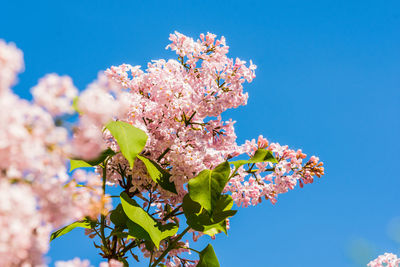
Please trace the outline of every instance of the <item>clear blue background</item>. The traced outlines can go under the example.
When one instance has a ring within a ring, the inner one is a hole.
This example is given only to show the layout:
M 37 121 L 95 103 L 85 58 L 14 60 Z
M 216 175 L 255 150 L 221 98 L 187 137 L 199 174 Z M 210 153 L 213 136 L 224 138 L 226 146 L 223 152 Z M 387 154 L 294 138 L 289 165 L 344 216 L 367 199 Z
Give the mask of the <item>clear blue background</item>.
M 14 42 L 24 51 L 26 67 L 15 90 L 21 97 L 30 98 L 29 90 L 42 75 L 51 72 L 70 75 L 81 90 L 96 77 L 98 71 L 113 65 L 124 63 L 145 65 L 151 59 L 176 58 L 172 52 L 164 50 L 170 33 L 176 30 L 193 37 L 207 31 L 225 36 L 231 48 L 231 56 L 253 61 L 258 67 L 255 81 L 244 88 L 250 93 L 249 104 L 225 115 L 237 120 L 236 128 L 239 143 L 262 134 L 269 139 L 319 156 L 325 162 L 327 175 L 313 184 L 280 196 L 275 207 L 266 201 L 254 208 L 242 209 L 231 221 L 229 237 L 221 235 L 213 243 L 222 267 L 241 266 L 291 267 L 296 266 L 360 266 L 384 251 L 399 253 L 399 245 L 387 233 L 388 223 L 399 215 L 399 176 L 400 32 L 400 1 L 351 1 L 347 0 L 317 1 L 121 1 L 30 1 L 2 0 L 0 7 L 0 38 Z M 102 260 L 80 230 L 54 241 L 48 256 L 53 260 L 70 259 L 76 256 L 90 259 L 95 266 Z M 201 250 L 205 242 L 194 245 Z M 148 266 L 143 262 L 136 266 Z

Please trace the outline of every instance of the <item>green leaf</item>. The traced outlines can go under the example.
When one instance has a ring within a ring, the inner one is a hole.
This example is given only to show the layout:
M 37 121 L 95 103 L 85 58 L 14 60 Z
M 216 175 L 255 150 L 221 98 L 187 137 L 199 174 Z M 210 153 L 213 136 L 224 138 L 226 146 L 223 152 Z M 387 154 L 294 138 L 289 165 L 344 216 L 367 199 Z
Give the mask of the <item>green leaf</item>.
M 141 160 L 145 165 L 147 169 L 148 174 L 149 174 L 153 181 L 160 185 L 162 188 L 173 193 L 177 194 L 177 193 L 174 182 L 170 182 L 169 179 L 172 175 L 158 165 L 157 163 L 152 160 L 140 155 L 137 155 L 137 158 Z
M 172 223 L 168 223 L 168 224 L 158 226 L 161 232 L 161 240 L 162 240 L 168 237 L 173 236 L 176 234 L 178 230 L 178 226 L 176 224 Z
M 110 217 L 111 222 L 114 223 L 115 226 L 126 226 L 128 219 L 123 209 L 121 204 L 120 204 L 111 212 Z
M 238 212 L 235 210 L 230 210 L 233 206 L 233 200 L 231 196 L 229 195 L 222 195 L 218 202 L 217 203 L 215 210 L 212 217 L 213 222 L 217 223 L 223 221 L 224 221 L 228 218 L 233 216 Z
M 139 225 L 129 220 L 127 224 L 129 230 L 129 234 L 137 239 L 147 240 L 148 241 L 153 241 L 148 233 Z M 157 224 L 157 228 L 160 230 L 160 241 L 166 238 L 174 235 L 177 233 L 178 229 L 177 225 L 173 223 L 169 223 L 165 225 L 163 225 Z
M 190 197 L 188 193 L 183 199 L 183 209 L 185 216 L 187 220 L 187 224 L 193 229 L 197 231 L 203 232 L 205 234 L 212 236 L 221 232 L 227 234 L 226 223 L 226 219 L 234 215 L 238 211 L 231 210 L 233 203 L 231 196 L 227 195 L 223 195 L 217 203 L 216 208 L 212 216 L 206 211 L 202 209 L 200 204 L 194 201 Z
M 86 167 L 93 167 L 93 166 L 86 162 L 82 160 L 75 160 L 71 159 L 70 162 L 70 172 L 74 170 L 74 169 Z
M 152 240 L 150 236 L 144 228 L 130 220 L 128 220 L 126 224 L 129 230 L 129 235 L 130 235 L 136 238 L 136 239 L 145 240 L 151 241 Z
M 151 216 L 145 211 L 132 199 L 124 192 L 121 195 L 121 203 L 124 211 L 128 218 L 134 223 L 141 227 L 148 234 L 150 238 L 158 248 L 159 244 L 161 240 L 161 234 L 159 230 L 156 225 L 157 224 Z M 139 234 L 137 230 L 132 233 L 134 236 Z M 140 237 L 142 240 L 146 238 Z
M 220 266 L 217 258 L 213 248 L 211 244 L 208 244 L 207 247 L 200 252 L 200 259 L 197 265 L 197 267 L 218 267 Z
M 200 204 L 194 201 L 190 198 L 189 194 L 186 194 L 183 199 L 182 208 L 183 208 L 184 214 L 187 220 L 187 224 L 196 230 L 196 226 L 201 226 L 202 223 L 198 222 L 200 221 L 200 217 L 203 212 Z M 209 215 L 204 222 L 208 223 L 206 222 L 211 222 Z
M 72 159 L 70 161 L 70 172 L 75 169 L 77 168 L 86 167 L 93 167 L 98 165 L 104 162 L 105 159 L 109 156 L 114 156 L 116 153 L 111 149 L 109 148 L 105 150 L 101 152 L 101 153 L 97 158 L 90 160 Z
M 135 200 L 131 199 L 124 191 L 121 195 L 121 203 L 124 211 L 127 216 L 134 224 L 133 224 L 128 221 L 127 224 L 131 235 L 136 236 L 140 239 L 146 239 L 150 238 L 158 250 L 160 241 L 170 236 L 175 235 L 179 228 L 172 224 L 168 224 L 163 226 L 159 225 L 152 217 L 137 204 Z
M 151 237 L 149 235 L 141 226 L 131 221 L 128 221 L 127 224 L 129 230 L 129 234 L 133 236 L 138 239 L 149 240 L 147 241 L 152 241 Z M 158 228 L 161 232 L 161 240 L 174 235 L 177 233 L 178 229 L 177 225 L 173 223 L 169 223 L 164 225 L 158 224 L 157 225 Z
M 144 148 L 146 144 L 148 138 L 145 132 L 133 126 L 128 123 L 120 121 L 112 121 L 105 126 L 111 133 L 116 140 L 120 148 L 121 152 L 128 161 L 132 170 L 134 161 L 137 156 Z
M 253 156 L 248 160 L 240 160 L 229 162 L 235 166 L 235 171 L 240 167 L 245 164 L 249 164 L 263 162 L 267 162 L 278 163 L 278 162 L 271 151 L 264 149 L 258 149 Z
M 211 213 L 215 207 L 225 186 L 229 179 L 230 171 L 230 167 L 228 162 L 224 162 L 219 165 L 213 170 L 204 170 L 198 175 L 194 178 L 190 179 L 188 183 L 189 194 L 191 199 L 200 204 L 205 209 Z
M 208 235 L 212 237 L 219 233 L 224 232 L 227 236 L 226 222 L 224 221 L 216 224 L 204 226 L 203 233 Z
M 56 231 L 51 234 L 50 241 L 51 241 L 69 232 L 75 228 L 79 227 L 84 228 L 90 229 L 91 227 L 91 223 L 87 221 L 77 221 Z
M 154 251 L 155 245 L 154 247 L 154 243 L 148 240 L 149 241 L 146 241 L 144 242 L 146 250 L 150 252 Z

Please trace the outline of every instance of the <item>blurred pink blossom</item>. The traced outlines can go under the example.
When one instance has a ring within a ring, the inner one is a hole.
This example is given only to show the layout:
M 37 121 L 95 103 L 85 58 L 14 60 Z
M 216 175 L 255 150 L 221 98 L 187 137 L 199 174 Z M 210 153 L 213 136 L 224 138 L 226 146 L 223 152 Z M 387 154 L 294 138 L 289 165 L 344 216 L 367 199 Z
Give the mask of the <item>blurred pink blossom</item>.
M 399 267 L 400 265 L 400 258 L 397 257 L 397 255 L 390 253 L 386 253 L 384 254 L 379 256 L 374 260 L 368 263 L 367 266 L 372 267 Z

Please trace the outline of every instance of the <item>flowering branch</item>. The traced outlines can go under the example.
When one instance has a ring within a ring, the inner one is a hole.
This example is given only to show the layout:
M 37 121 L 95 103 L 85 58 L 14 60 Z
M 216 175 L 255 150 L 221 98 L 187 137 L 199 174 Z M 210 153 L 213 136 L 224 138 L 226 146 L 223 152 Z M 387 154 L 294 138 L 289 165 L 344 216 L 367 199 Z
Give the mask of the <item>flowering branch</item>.
M 157 60 L 149 63 L 146 70 L 126 64 L 109 68 L 79 94 L 69 77 L 50 74 L 41 79 L 32 90 L 34 101 L 28 102 L 17 97 L 10 89 L 16 79 L 16 75 L 23 67 L 22 52 L 13 45 L 0 41 L 0 106 L 9 112 L 0 114 L 0 194 L 15 210 L 0 206 L 0 226 L 7 230 L 24 221 L 24 228 L 5 236 L 0 243 L 7 251 L 0 252 L 0 257 L 5 266 L 41 266 L 48 247 L 48 236 L 53 240 L 78 227 L 84 228 L 89 238 L 98 237 L 101 243 L 93 245 L 101 250 L 100 255 L 108 261 L 100 267 L 114 267 L 129 266 L 130 255 L 139 262 L 136 250 L 149 260 L 149 266 L 220 266 L 214 250 L 210 244 L 201 251 L 191 248 L 188 240 L 182 241 L 192 232 L 194 243 L 202 235 L 216 236 L 229 230 L 231 218 L 238 212 L 232 208 L 259 204 L 263 197 L 276 204 L 278 195 L 313 181 L 324 174 L 323 165 L 315 155 L 306 160 L 306 155 L 300 150 L 295 151 L 277 143 L 270 143 L 261 136 L 241 145 L 237 144 L 233 120 L 222 121 L 222 112 L 247 104 L 248 94 L 243 91 L 243 83 L 254 80 L 256 65 L 226 56 L 229 50 L 224 37 L 217 39 L 214 34 L 201 34 L 198 41 L 176 32 L 170 35 L 171 44 L 166 47 L 177 53 L 178 60 Z M 88 262 L 75 259 L 69 262 L 58 262 L 55 266 L 89 266 Z M 108 186 L 116 186 L 120 191 L 120 196 L 109 196 L 106 191 Z M 199 258 L 185 258 L 182 253 L 196 251 Z M 120 197 L 117 207 L 111 206 L 111 197 Z

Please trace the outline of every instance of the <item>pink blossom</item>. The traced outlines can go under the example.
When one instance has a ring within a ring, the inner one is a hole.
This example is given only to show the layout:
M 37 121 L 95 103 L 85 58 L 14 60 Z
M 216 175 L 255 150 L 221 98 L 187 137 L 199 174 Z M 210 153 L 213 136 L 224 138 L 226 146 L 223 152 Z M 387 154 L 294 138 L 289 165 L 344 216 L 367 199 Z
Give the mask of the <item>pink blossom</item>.
M 72 103 L 73 99 L 77 96 L 78 90 L 74 86 L 70 77 L 66 76 L 59 76 L 56 74 L 49 74 L 42 78 L 41 78 L 36 86 L 32 88 L 32 94 L 36 103 L 40 106 L 44 107 L 52 116 L 57 116 L 61 115 L 65 113 L 73 113 Z
M 251 158 L 257 149 L 264 148 L 273 152 L 275 157 L 279 162 L 273 166 L 271 163 L 256 163 L 254 167 L 256 171 L 250 175 L 243 166 L 238 169 L 236 174 L 229 182 L 224 191 L 232 191 L 232 196 L 237 205 L 247 207 L 250 205 L 256 205 L 261 202 L 262 198 L 268 199 L 275 205 L 278 195 L 293 190 L 298 182 L 301 188 L 305 184 L 312 183 L 315 176 L 319 177 L 324 174 L 323 162 L 319 162 L 319 158 L 312 156 L 307 162 L 303 163 L 306 156 L 300 149 L 296 151 L 288 148 L 288 146 L 282 146 L 277 143 L 270 143 L 260 135 L 257 141 L 247 141 L 241 148 L 242 152 L 247 153 Z M 271 172 L 263 176 L 261 175 L 265 172 Z
M 59 261 L 55 262 L 55 267 L 92 267 L 92 266 L 88 260 L 82 260 L 78 258 L 74 258 L 73 260 L 65 261 Z M 101 262 L 99 265 L 99 267 L 122 267 L 124 266 L 123 263 L 118 261 L 119 260 L 112 259 L 108 261 L 110 262 Z
M 160 162 L 173 166 L 171 179 L 175 184 L 179 193 L 178 197 L 170 196 L 169 201 L 178 201 L 182 198 L 186 191 L 183 185 L 191 178 L 205 168 L 213 168 L 239 151 L 234 130 L 234 120 L 223 121 L 220 114 L 228 109 L 237 107 L 246 104 L 248 95 L 244 93 L 242 84 L 254 76 L 254 66 L 247 67 L 244 61 L 230 59 L 226 56 L 228 49 L 224 38 L 217 39 L 215 35 L 210 33 L 203 35 L 197 41 L 176 32 L 169 38 L 172 42 L 168 47 L 177 52 L 180 57 L 180 61 L 172 60 L 156 60 L 148 63 L 146 71 L 142 71 L 138 66 L 133 67 L 126 64 L 108 69 L 105 74 L 113 81 L 125 89 L 116 93 L 116 99 L 128 99 L 128 97 L 119 97 L 123 94 L 130 96 L 129 111 L 119 115 L 118 120 L 126 121 L 148 133 L 149 137 L 146 147 L 146 152 L 154 161 L 167 150 Z M 135 170 L 127 170 L 127 175 L 135 173 L 139 184 L 133 183 L 134 190 L 138 189 L 145 191 L 146 185 L 153 183 L 144 171 L 139 171 L 141 165 L 135 163 Z M 120 178 L 115 171 L 115 166 L 121 165 L 126 167 L 126 162 L 118 157 L 114 157 L 109 164 L 108 178 L 115 183 Z M 168 191 L 162 194 L 169 195 Z
M 34 90 L 39 94 L 37 101 L 44 101 L 45 110 L 35 102 L 31 102 L 21 99 L 3 86 L 10 86 L 15 79 L 15 73 L 23 67 L 22 53 L 13 46 L 0 41 L 0 81 L 1 87 L 0 108 L 8 111 L 0 113 L 0 227 L 5 230 L 0 240 L 0 253 L 1 263 L 5 266 L 43 266 L 43 256 L 47 251 L 50 232 L 55 229 L 73 221 L 81 219 L 86 216 L 96 217 L 101 213 L 105 213 L 109 207 L 109 199 L 102 193 L 102 181 L 97 174 L 91 173 L 77 172 L 75 177 L 70 177 L 66 169 L 67 158 L 70 154 L 71 148 L 69 134 L 66 128 L 56 126 L 54 116 L 66 111 L 67 104 L 71 99 L 75 90 L 69 78 L 54 76 L 46 76 Z M 40 100 L 44 93 L 44 88 L 56 86 L 48 93 L 53 100 Z
M 92 267 L 92 266 L 88 260 L 82 260 L 78 258 L 74 258 L 73 260 L 65 261 L 58 261 L 55 263 L 55 267 Z M 103 262 L 99 264 L 99 267 L 122 267 L 124 266 L 123 263 L 118 261 L 114 259 L 112 259 L 108 262 Z
M 55 267 L 89 267 L 91 266 L 89 261 L 87 260 L 82 260 L 78 258 L 74 258 L 73 260 L 65 261 L 58 261 L 55 263 Z
M 28 185 L 24 184 L 16 184 L 12 185 L 7 182 L 4 177 L 0 177 L 0 227 L 3 231 L 0 237 L 0 255 L 2 266 L 45 266 L 42 255 L 48 251 L 48 237 L 50 228 L 42 223 L 39 212 L 38 214 L 36 208 L 37 203 L 35 199 L 34 193 Z
M 97 158 L 102 151 L 106 148 L 104 138 L 103 140 L 102 128 L 95 124 L 89 119 L 84 117 L 80 122 L 80 127 L 76 129 L 73 137 L 72 146 L 72 153 L 73 157 L 89 160 Z
M 275 204 L 278 195 L 313 181 L 315 176 L 319 177 L 324 174 L 323 164 L 313 155 L 307 162 L 305 153 L 276 143 L 270 143 L 263 137 L 237 145 L 233 119 L 222 120 L 222 112 L 247 104 L 248 95 L 243 89 L 243 83 L 254 80 L 256 65 L 228 57 L 229 48 L 224 37 L 218 38 L 212 33 L 202 34 L 197 41 L 175 31 L 170 37 L 172 43 L 167 47 L 177 53 L 179 60 L 156 60 L 149 62 L 143 71 L 140 67 L 126 64 L 111 67 L 80 93 L 77 104 L 80 119 L 72 130 L 55 125 L 55 116 L 72 112 L 71 103 L 77 92 L 69 76 L 46 75 L 32 90 L 35 102 L 23 101 L 8 88 L 15 82 L 17 72 L 23 68 L 22 52 L 0 40 L 0 109 L 9 111 L 0 113 L 0 225 L 8 233 L 0 238 L 0 258 L 10 265 L 27 265 L 41 266 L 43 255 L 48 249 L 48 236 L 51 230 L 87 216 L 96 218 L 101 214 L 106 215 L 110 205 L 110 199 L 104 193 L 102 179 L 99 175 L 100 167 L 94 173 L 78 170 L 72 175 L 66 171 L 67 158 L 95 159 L 106 147 L 119 151 L 117 142 L 104 127 L 109 121 L 116 120 L 123 121 L 143 130 L 148 136 L 148 141 L 142 153 L 171 172 L 170 180 L 175 184 L 178 194 L 163 190 L 151 179 L 143 162 L 137 159 L 132 169 L 121 153 L 117 153 L 106 165 L 107 183 L 121 185 L 126 192 L 132 192 L 144 200 L 142 206 L 155 210 L 154 217 L 164 218 L 167 214 L 164 209 L 167 204 L 173 208 L 178 206 L 187 192 L 186 183 L 204 169 L 211 169 L 239 154 L 246 153 L 250 158 L 259 147 L 272 151 L 278 163 L 257 163 L 251 166 L 243 166 L 236 170 L 224 191 L 231 194 L 236 204 L 245 207 L 258 204 L 263 197 Z M 188 243 L 179 241 L 162 262 L 167 266 L 195 266 L 198 262 L 182 258 L 180 254 L 190 252 Z M 88 267 L 91 263 L 76 258 L 70 261 L 56 263 L 56 267 Z M 169 244 L 165 239 L 160 244 L 160 249 L 153 253 L 153 259 L 160 257 Z M 122 267 L 122 262 L 111 260 L 100 267 Z M 138 246 L 143 252 L 144 257 L 150 258 L 150 253 L 143 243 Z M 193 240 L 203 234 L 193 232 Z M 10 219 L 10 214 L 15 211 L 19 214 Z M 146 201 L 151 190 L 151 201 Z M 167 221 L 178 222 L 178 217 Z M 125 183 L 125 177 L 130 177 L 129 183 Z M 87 231 L 88 235 L 93 236 L 93 231 Z M 23 231 L 16 233 L 22 227 Z
M 88 160 L 96 158 L 105 148 L 104 137 L 102 131 L 106 123 L 120 115 L 124 115 L 129 112 L 130 101 L 131 99 L 129 95 L 124 94 L 124 92 L 118 91 L 119 86 L 114 83 L 111 79 L 107 79 L 103 74 L 99 74 L 98 79 L 89 85 L 81 94 L 78 101 L 78 108 L 80 115 L 79 125 L 75 131 L 72 146 L 72 156 Z
M 124 265 L 123 263 L 118 261 L 114 259 L 111 259 L 108 263 L 104 262 L 100 263 L 99 267 L 123 267 Z
M 394 254 L 390 253 L 386 253 L 384 254 L 379 256 L 374 260 L 368 263 L 367 266 L 372 267 L 399 267 L 400 265 L 400 258 L 399 258 Z
M 24 69 L 23 54 L 21 50 L 20 50 L 12 43 L 7 44 L 5 41 L 0 39 L 0 95 L 5 91 L 9 91 L 10 86 L 14 85 L 16 81 L 16 77 L 18 72 L 20 72 Z
M 108 88 L 104 88 L 99 82 L 96 81 L 89 85 L 87 89 L 82 92 L 79 97 L 78 104 L 78 109 L 82 114 L 82 116 L 86 117 L 91 120 L 94 124 L 102 126 L 106 123 L 113 118 L 113 116 L 117 115 L 119 106 L 117 101 L 115 101 L 114 97 L 108 92 Z

